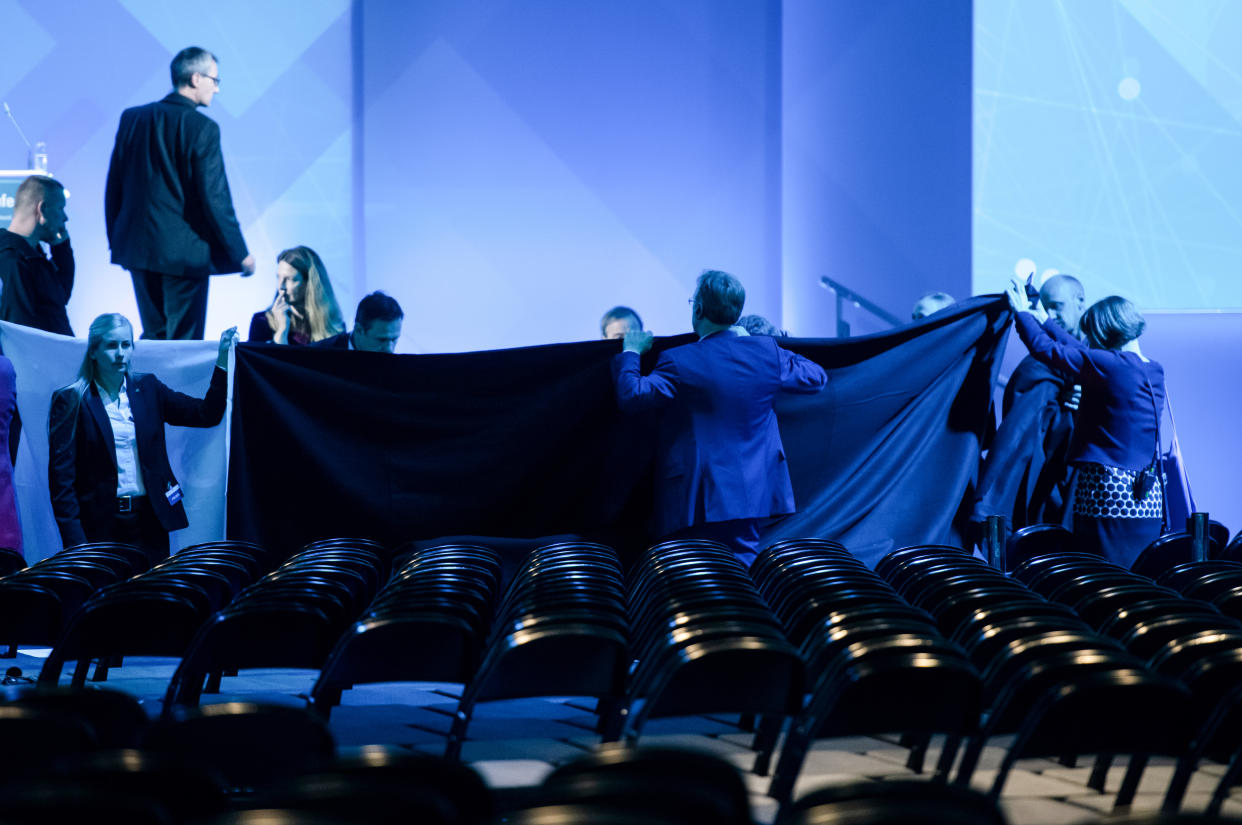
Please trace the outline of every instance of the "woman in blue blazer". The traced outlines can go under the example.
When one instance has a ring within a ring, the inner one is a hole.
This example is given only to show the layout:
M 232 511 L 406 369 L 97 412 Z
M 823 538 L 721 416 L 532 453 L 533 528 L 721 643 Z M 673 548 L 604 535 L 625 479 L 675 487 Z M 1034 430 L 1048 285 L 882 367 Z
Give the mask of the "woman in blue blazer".
M 1129 568 L 1144 548 L 1161 534 L 1163 518 L 1163 482 L 1158 478 L 1160 449 L 1159 425 L 1166 398 L 1164 370 L 1160 364 L 1143 356 L 1138 340 L 1146 323 L 1130 301 L 1117 295 L 1104 298 L 1088 308 L 1079 321 L 1087 342 L 1079 341 L 1048 317 L 1040 302 L 1027 300 L 1022 282 L 1014 280 L 1006 290 L 1019 336 L 1034 358 L 1071 378 L 1084 389 L 1067 461 L 1078 468 L 1074 498 L 1074 534 L 1078 548 Z
M 121 314 L 106 314 L 95 319 L 90 326 L 87 350 L 76 382 L 54 392 L 49 415 L 49 491 L 64 546 L 97 541 L 118 541 L 138 544 L 154 561 L 169 555 L 168 532 L 188 526 L 179 484 L 170 467 L 165 442 L 165 424 L 210 428 L 221 422 L 226 404 L 228 350 L 238 335 L 235 327 L 221 334 L 218 357 L 206 397 L 199 399 L 171 390 L 154 375 L 129 372 L 134 343 L 131 323 Z

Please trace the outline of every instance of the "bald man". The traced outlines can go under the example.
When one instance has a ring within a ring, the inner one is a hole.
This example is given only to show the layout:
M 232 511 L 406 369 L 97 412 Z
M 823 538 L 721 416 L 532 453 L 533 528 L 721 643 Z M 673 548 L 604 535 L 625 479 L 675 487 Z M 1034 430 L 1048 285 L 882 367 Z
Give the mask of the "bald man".
M 979 525 L 990 515 L 1005 515 L 1012 530 L 1040 522 L 1062 523 L 1067 519 L 1072 476 L 1065 459 L 1074 426 L 1074 415 L 1080 399 L 1081 386 L 1069 384 L 1066 378 L 1028 355 L 1015 369 L 1006 386 L 1002 403 L 1003 420 L 993 441 L 980 478 L 971 520 Z M 1051 317 L 1069 333 L 1081 337 L 1078 324 L 1086 305 L 1082 284 L 1071 275 L 1054 275 L 1040 289 L 1040 301 Z

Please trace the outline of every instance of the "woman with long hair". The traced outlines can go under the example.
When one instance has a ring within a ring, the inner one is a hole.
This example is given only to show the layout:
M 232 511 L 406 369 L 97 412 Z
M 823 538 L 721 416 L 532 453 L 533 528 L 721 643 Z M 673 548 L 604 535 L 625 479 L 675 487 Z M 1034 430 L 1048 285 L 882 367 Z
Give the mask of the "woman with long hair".
M 277 291 L 272 304 L 267 310 L 253 314 L 248 342 L 305 345 L 326 339 L 343 332 L 345 327 L 325 266 L 317 253 L 307 246 L 298 246 L 281 252 L 277 260 Z
M 1138 340 L 1145 328 L 1145 320 L 1130 301 L 1120 296 L 1109 296 L 1088 307 L 1079 322 L 1087 342 L 1079 341 L 1050 319 L 1039 301 L 1028 300 L 1023 283 L 1014 279 L 1007 291 L 1019 336 L 1036 359 L 1069 376 L 1082 387 L 1082 398 L 1067 461 L 1078 469 L 1075 486 L 1073 526 L 1077 547 L 1129 567 L 1144 548 L 1160 535 L 1163 522 L 1163 482 L 1160 476 L 1159 424 L 1166 397 L 1163 366 L 1143 356 Z
M 228 350 L 238 337 L 235 326 L 221 334 L 216 364 L 206 396 L 202 400 L 172 390 L 152 374 L 131 373 L 130 363 L 134 348 L 132 325 L 124 316 L 114 313 L 98 316 L 89 327 L 87 349 L 76 381 L 54 392 L 48 419 L 49 453 L 49 487 L 53 510 L 65 547 L 93 541 L 115 541 L 137 544 L 155 561 L 169 555 L 168 532 L 188 526 L 180 486 L 170 468 L 165 441 L 165 424 L 207 428 L 220 423 L 226 404 Z

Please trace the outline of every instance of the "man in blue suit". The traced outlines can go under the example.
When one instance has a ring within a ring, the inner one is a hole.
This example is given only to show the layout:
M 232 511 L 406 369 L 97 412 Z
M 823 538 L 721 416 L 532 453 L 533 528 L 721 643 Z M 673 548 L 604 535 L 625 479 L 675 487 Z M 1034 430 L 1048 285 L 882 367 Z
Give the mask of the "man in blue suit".
M 823 368 L 778 346 L 771 336 L 747 336 L 734 328 L 744 306 L 745 290 L 737 278 L 718 270 L 700 274 L 692 303 L 692 326 L 700 341 L 663 352 L 650 376 L 640 374 L 640 355 L 650 349 L 653 335 L 644 331 L 626 332 L 622 351 L 612 362 L 617 404 L 626 412 L 663 408 L 657 453 L 656 501 L 655 516 L 657 534 L 671 538 L 709 538 L 728 544 L 742 563 L 748 566 L 757 552 L 759 520 L 795 512 L 793 493 L 774 409 L 775 396 L 781 391 L 810 394 L 822 390 L 828 379 Z

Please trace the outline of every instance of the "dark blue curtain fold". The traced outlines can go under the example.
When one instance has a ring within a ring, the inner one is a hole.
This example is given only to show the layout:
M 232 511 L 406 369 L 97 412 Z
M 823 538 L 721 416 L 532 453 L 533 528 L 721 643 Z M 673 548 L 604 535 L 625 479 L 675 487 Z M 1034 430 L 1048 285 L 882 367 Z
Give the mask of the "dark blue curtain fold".
M 652 418 L 622 416 L 613 400 L 609 363 L 619 344 L 601 341 L 476 353 L 396 356 L 312 348 L 242 345 L 237 350 L 229 475 L 228 535 L 291 552 L 312 539 L 361 535 L 392 544 L 444 535 L 535 536 L 570 533 L 611 542 L 631 551 L 644 545 L 651 497 Z M 847 340 L 790 339 L 783 344 L 826 367 L 830 385 L 821 395 L 783 398 L 777 410 L 800 511 L 767 528 L 764 539 L 814 535 L 836 537 L 871 565 L 894 546 L 955 540 L 953 522 L 976 474 L 981 437 L 990 422 L 989 402 L 1010 316 L 1003 300 L 974 298 L 925 321 L 888 333 Z M 684 336 L 659 340 L 644 369 L 662 349 L 694 340 Z

